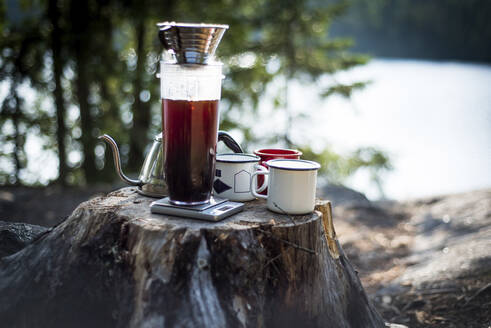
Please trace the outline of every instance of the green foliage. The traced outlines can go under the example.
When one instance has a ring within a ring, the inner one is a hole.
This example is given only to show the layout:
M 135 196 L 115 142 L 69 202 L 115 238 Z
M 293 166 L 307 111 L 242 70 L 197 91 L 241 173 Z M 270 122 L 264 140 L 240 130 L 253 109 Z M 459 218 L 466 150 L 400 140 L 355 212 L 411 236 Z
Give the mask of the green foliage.
M 336 183 L 341 183 L 345 181 L 345 179 L 354 174 L 358 169 L 367 169 L 370 171 L 372 179 L 378 179 L 380 173 L 390 170 L 393 168 L 389 158 L 384 152 L 372 147 L 359 148 L 350 154 L 346 155 L 341 155 L 332 151 L 327 148 L 320 152 L 315 152 L 308 146 L 299 148 L 303 154 L 302 158 L 319 162 L 322 166 L 319 172 L 324 175 L 326 175 L 331 182 Z
M 337 94 L 342 96 L 346 98 L 350 98 L 353 92 L 359 90 L 363 89 L 370 83 L 368 82 L 354 82 L 356 83 L 348 84 L 338 84 L 328 88 L 326 91 L 322 93 L 323 98 L 324 97 L 328 97 L 332 95 Z

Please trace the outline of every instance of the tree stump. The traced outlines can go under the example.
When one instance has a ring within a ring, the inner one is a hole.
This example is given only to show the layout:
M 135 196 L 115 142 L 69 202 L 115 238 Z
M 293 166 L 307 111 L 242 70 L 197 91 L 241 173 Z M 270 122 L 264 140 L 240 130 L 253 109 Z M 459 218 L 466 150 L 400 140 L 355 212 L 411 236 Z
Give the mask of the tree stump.
M 336 239 L 329 213 L 330 202 L 318 202 L 317 211 L 309 215 L 292 217 L 269 212 L 264 202 L 259 200 L 247 203 L 243 212 L 217 223 L 151 214 L 149 204 L 154 200 L 139 195 L 134 188 L 126 188 L 81 204 L 64 222 L 42 234 L 30 244 L 16 253 L 0 259 L 0 322 L 6 327 L 267 327 L 383 327 L 385 323 L 368 300 L 357 276 Z

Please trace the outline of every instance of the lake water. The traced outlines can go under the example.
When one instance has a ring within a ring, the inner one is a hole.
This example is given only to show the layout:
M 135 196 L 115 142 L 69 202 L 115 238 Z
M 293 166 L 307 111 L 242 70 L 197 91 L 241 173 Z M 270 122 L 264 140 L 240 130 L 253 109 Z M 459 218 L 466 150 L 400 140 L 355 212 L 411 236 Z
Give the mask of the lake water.
M 344 83 L 359 80 L 372 80 L 371 84 L 348 100 L 335 96 L 323 101 L 316 96 L 317 88 L 299 82 L 289 86 L 289 106 L 294 113 L 309 113 L 310 119 L 294 121 L 293 136 L 294 141 L 320 148 L 327 146 L 341 153 L 346 153 L 362 146 L 375 146 L 387 152 L 391 157 L 394 170 L 384 175 L 384 190 L 387 198 L 404 199 L 437 194 L 461 192 L 491 186 L 491 66 L 467 63 L 377 59 L 364 66 L 336 75 L 336 80 Z M 370 180 L 367 172 L 361 171 L 346 182 L 348 186 L 364 192 L 372 199 L 378 198 L 380 194 Z M 275 123 L 266 128 L 262 125 L 256 132 L 260 134 L 275 128 L 280 129 L 285 125 L 285 119 L 265 101 L 261 109 L 261 119 Z

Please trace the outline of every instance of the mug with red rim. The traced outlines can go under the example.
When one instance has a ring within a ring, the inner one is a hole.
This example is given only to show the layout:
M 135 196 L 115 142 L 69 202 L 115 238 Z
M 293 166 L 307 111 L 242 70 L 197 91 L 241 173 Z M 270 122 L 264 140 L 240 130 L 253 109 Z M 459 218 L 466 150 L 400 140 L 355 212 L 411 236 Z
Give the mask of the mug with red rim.
M 254 154 L 260 157 L 259 164 L 267 168 L 268 168 L 267 161 L 275 159 L 300 159 L 302 152 L 298 150 L 291 149 L 275 148 L 266 148 L 253 151 Z M 264 182 L 264 176 L 260 175 L 257 178 L 258 186 L 262 186 Z M 265 190 L 259 193 L 263 195 L 267 195 L 267 187 Z

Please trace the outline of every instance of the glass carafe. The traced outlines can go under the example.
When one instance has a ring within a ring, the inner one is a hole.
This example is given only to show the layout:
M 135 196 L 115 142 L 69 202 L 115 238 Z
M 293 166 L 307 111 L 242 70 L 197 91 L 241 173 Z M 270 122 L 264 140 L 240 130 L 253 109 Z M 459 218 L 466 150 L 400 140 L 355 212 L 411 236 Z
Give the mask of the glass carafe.
M 205 65 L 191 64 L 179 64 L 161 61 L 161 67 L 160 76 L 161 80 L 162 120 L 164 139 L 164 169 L 169 195 L 170 202 L 177 205 L 197 205 L 209 202 L 214 176 L 219 116 L 218 105 L 221 93 L 222 66 L 219 62 Z

